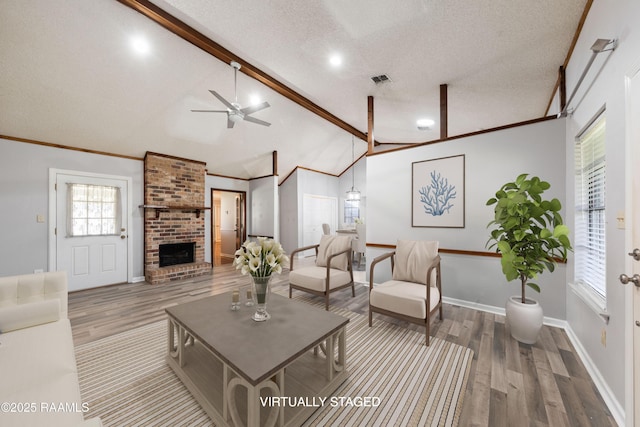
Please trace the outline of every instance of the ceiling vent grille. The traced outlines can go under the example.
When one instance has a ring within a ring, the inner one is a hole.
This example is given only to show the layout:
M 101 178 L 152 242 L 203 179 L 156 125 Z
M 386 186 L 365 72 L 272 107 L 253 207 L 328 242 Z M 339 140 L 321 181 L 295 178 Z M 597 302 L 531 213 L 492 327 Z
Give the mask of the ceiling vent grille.
M 375 84 L 379 84 L 391 81 L 390 77 L 389 76 L 385 74 L 381 74 L 381 75 L 371 77 L 371 79 Z

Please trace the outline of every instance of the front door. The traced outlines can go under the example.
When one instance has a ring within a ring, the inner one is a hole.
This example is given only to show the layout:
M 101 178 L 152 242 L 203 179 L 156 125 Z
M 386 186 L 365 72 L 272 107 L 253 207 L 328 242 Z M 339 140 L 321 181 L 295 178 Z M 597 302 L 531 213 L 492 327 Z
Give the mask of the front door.
M 129 182 L 127 178 L 68 171 L 52 170 L 51 177 L 55 184 L 55 219 L 55 243 L 52 247 L 55 270 L 67 272 L 70 291 L 126 282 L 128 278 L 128 200 Z

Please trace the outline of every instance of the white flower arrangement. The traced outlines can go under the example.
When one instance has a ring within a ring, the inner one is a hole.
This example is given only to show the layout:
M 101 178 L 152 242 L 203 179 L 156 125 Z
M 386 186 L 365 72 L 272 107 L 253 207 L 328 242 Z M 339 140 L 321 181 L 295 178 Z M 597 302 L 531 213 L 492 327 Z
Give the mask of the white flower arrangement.
M 257 242 L 248 240 L 243 243 L 242 247 L 235 252 L 235 258 L 233 264 L 244 276 L 248 273 L 254 277 L 267 277 L 274 273 L 281 273 L 282 269 L 282 263 L 289 263 L 289 258 L 285 253 L 280 243 L 265 237 L 258 237 Z

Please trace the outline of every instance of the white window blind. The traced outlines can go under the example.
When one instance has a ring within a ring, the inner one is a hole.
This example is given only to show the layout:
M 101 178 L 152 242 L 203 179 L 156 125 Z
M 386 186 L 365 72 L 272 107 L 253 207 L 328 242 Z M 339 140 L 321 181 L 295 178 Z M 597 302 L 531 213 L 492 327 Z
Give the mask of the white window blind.
M 602 113 L 589 127 L 578 136 L 575 147 L 576 197 L 574 250 L 575 254 L 575 282 L 589 287 L 600 297 L 606 301 L 606 276 L 605 195 L 606 173 L 605 144 L 605 117 Z
M 121 202 L 120 187 L 67 183 L 67 237 L 110 235 L 120 235 L 121 221 Z

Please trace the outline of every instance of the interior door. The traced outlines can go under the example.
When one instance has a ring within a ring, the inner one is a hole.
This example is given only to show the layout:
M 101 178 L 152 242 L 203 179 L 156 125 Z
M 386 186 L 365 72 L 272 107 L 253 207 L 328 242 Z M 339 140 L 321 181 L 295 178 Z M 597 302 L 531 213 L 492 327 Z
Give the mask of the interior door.
M 326 223 L 330 225 L 331 233 L 335 233 L 337 226 L 338 211 L 336 198 L 327 196 L 308 194 L 303 194 L 303 212 L 302 216 L 303 228 L 303 235 L 302 246 L 306 246 L 318 244 L 323 233 L 322 224 Z M 313 255 L 313 251 L 306 251 L 305 256 Z
M 245 224 L 246 210 L 245 193 L 212 189 L 211 192 L 211 197 L 214 209 L 212 217 L 212 229 L 214 233 L 212 240 L 213 265 L 220 265 L 233 262 L 235 251 L 239 248 L 246 238 L 246 228 Z
M 128 193 L 128 180 L 81 174 L 57 173 L 55 179 L 56 206 L 55 211 L 55 265 L 57 271 L 67 271 L 69 291 L 126 282 L 128 277 Z

